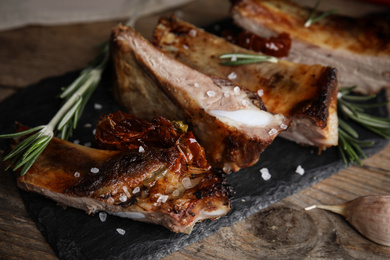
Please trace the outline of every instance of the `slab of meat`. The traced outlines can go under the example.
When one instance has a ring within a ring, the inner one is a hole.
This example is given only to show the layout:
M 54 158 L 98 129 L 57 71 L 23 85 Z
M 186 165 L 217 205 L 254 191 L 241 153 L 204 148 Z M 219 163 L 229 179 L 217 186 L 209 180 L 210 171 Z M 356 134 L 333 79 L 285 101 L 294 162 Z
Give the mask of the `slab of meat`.
M 338 15 L 330 15 L 306 28 L 304 25 L 313 10 L 297 5 L 290 1 L 278 0 L 233 0 L 232 16 L 236 24 L 248 31 L 266 38 L 283 33 L 289 34 L 292 40 L 291 48 L 289 54 L 286 58 L 291 61 L 308 64 L 321 64 L 337 68 L 340 86 L 357 86 L 356 90 L 362 93 L 377 93 L 381 88 L 390 87 L 390 15 L 374 15 L 357 19 Z
M 81 209 L 91 214 L 103 211 L 118 216 L 161 225 L 175 232 L 190 233 L 196 222 L 206 219 L 215 219 L 225 215 L 231 208 L 230 196 L 235 192 L 225 181 L 222 172 L 211 168 L 205 157 L 204 149 L 200 146 L 191 132 L 184 133 L 174 127 L 169 120 L 159 117 L 150 123 L 121 112 L 102 117 L 97 128 L 96 139 L 102 147 L 120 149 L 118 150 L 104 150 L 89 148 L 59 139 L 54 138 L 25 175 L 17 177 L 18 186 L 28 191 L 33 191 L 48 197 L 64 205 Z
M 243 88 L 227 80 L 209 76 L 187 66 L 164 53 L 158 49 L 131 28 L 123 26 L 117 26 L 113 31 L 111 43 L 111 51 L 117 80 L 116 97 L 128 110 L 143 116 L 163 115 L 173 119 L 182 119 L 190 123 L 190 127 L 201 144 L 205 148 L 208 160 L 213 167 L 221 168 L 226 172 L 237 171 L 241 168 L 249 167 L 257 162 L 260 155 L 279 133 L 288 127 L 291 120 L 281 115 L 274 115 L 264 110 L 262 100 L 258 95 Z
M 299 64 L 281 60 L 277 63 L 266 62 L 239 66 L 222 66 L 219 56 L 228 53 L 237 53 L 256 54 L 256 53 L 232 44 L 223 39 L 171 16 L 170 20 L 162 18 L 154 31 L 154 44 L 167 54 L 200 71 L 209 75 L 226 78 L 231 77 L 233 82 L 245 87 L 255 93 L 259 93 L 268 111 L 292 117 L 293 121 L 289 129 L 279 135 L 301 144 L 318 146 L 322 148 L 337 145 L 338 141 L 337 96 L 338 88 L 336 70 L 332 68 L 319 65 L 311 65 Z

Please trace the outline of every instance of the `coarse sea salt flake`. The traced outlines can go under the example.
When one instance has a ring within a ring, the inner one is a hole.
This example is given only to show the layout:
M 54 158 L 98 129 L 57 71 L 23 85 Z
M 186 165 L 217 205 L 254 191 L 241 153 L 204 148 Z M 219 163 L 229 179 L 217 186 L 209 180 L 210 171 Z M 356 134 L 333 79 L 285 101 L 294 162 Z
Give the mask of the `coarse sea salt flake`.
M 268 168 L 262 168 L 260 171 L 262 175 L 262 178 L 266 181 L 270 179 L 271 179 L 271 174 L 269 172 Z
M 90 172 L 93 173 L 98 173 L 99 171 L 99 169 L 95 167 L 94 167 L 90 169 Z
M 217 94 L 215 92 L 210 90 L 211 91 L 207 91 L 207 96 L 212 97 L 213 97 Z
M 121 202 L 126 202 L 127 200 L 127 196 L 124 194 L 122 194 L 119 199 Z
M 299 174 L 299 175 L 303 175 L 305 172 L 305 171 L 302 167 L 301 165 L 297 165 L 299 166 L 297 167 L 295 172 Z
M 131 194 L 129 192 L 127 187 L 125 186 L 122 188 L 125 193 L 127 197 L 131 197 Z
M 121 235 L 125 235 L 126 231 L 125 230 L 121 228 L 117 228 L 116 231 Z
M 80 173 L 76 171 L 74 174 L 74 177 L 79 178 L 80 177 Z
M 268 133 L 271 137 L 272 136 L 276 134 L 277 134 L 278 131 L 276 129 L 272 128 Z
M 158 203 L 164 203 L 168 200 L 169 196 L 167 195 L 160 195 L 158 199 L 157 200 Z
M 134 189 L 132 193 L 134 194 L 140 192 L 140 188 L 138 187 L 134 188 Z
M 175 197 L 179 196 L 180 195 L 180 191 L 177 189 L 173 191 L 172 195 Z
M 240 87 L 236 86 L 236 88 L 235 86 L 233 90 L 234 92 L 236 94 L 240 93 Z
M 190 143 L 196 143 L 198 141 L 196 139 L 192 138 L 189 139 Z
M 139 152 L 141 153 L 145 152 L 145 149 L 141 146 L 139 146 Z
M 77 139 L 72 142 L 75 144 L 80 144 L 80 140 Z
M 264 95 L 264 90 L 263 89 L 259 89 L 257 92 L 258 96 L 260 96 L 260 97 Z
M 231 61 L 237 61 L 237 56 L 233 55 L 232 57 L 231 55 Z
M 194 85 L 194 87 L 198 88 L 199 87 L 199 83 L 195 82 Z
M 236 79 L 237 78 L 237 74 L 235 72 L 231 72 L 228 76 L 228 79 L 231 80 Z
M 227 91 L 224 92 L 224 97 L 228 98 L 229 96 L 230 98 L 230 93 Z
M 107 218 L 107 213 L 105 212 L 99 212 L 99 218 L 101 222 L 105 222 Z
M 188 45 L 185 45 L 184 43 L 183 48 L 187 50 L 189 49 Z
M 195 29 L 191 29 L 189 32 L 189 35 L 192 37 L 196 37 L 197 35 L 197 31 Z
M 273 50 L 277 50 L 275 51 L 279 50 L 278 46 L 272 42 L 268 43 L 266 43 L 266 47 Z
M 288 126 L 286 124 L 282 124 L 280 125 L 281 129 L 286 130 Z
M 187 189 L 192 188 L 192 183 L 190 179 L 191 178 L 186 177 L 182 179 L 182 183 L 185 188 Z
M 102 109 L 102 105 L 98 103 L 95 103 L 94 106 L 95 109 L 98 110 Z

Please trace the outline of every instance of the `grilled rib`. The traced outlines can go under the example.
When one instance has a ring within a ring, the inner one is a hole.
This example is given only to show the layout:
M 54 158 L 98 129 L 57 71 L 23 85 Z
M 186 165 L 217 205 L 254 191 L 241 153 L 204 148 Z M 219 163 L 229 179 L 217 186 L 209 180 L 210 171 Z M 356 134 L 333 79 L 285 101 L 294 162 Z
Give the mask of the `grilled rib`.
M 268 38 L 283 33 L 289 34 L 292 40 L 291 48 L 289 54 L 286 58 L 291 61 L 308 64 L 320 64 L 337 68 L 339 83 L 343 86 L 357 86 L 357 91 L 365 94 L 378 92 L 381 88 L 390 87 L 390 15 L 376 15 L 359 18 L 352 18 L 340 15 L 334 15 L 328 16 L 306 28 L 304 25 L 312 10 L 298 5 L 290 1 L 278 0 L 239 0 L 233 1 L 232 16 L 235 22 L 244 29 L 258 35 Z
M 318 146 L 322 148 L 337 145 L 338 141 L 337 124 L 337 92 L 338 88 L 336 70 L 326 66 L 298 64 L 281 60 L 276 64 L 267 62 L 240 66 L 221 66 L 219 56 L 228 53 L 237 53 L 256 54 L 256 53 L 232 44 L 223 39 L 171 16 L 169 19 L 161 18 L 154 32 L 154 44 L 168 55 L 206 74 L 218 77 L 226 78 L 230 75 L 237 76 L 231 80 L 235 83 L 243 86 L 255 93 L 261 93 L 263 102 L 268 111 L 292 117 L 293 121 L 289 129 L 279 135 L 301 144 Z
M 226 214 L 231 206 L 229 197 L 235 192 L 225 181 L 222 172 L 211 168 L 205 158 L 204 150 L 199 144 L 191 132 L 183 133 L 175 129 L 169 121 L 161 117 L 150 123 L 121 112 L 101 118 L 96 134 L 101 146 L 115 148 L 120 150 L 104 150 L 89 148 L 55 138 L 51 142 L 27 173 L 23 176 L 17 176 L 18 186 L 28 191 L 33 191 L 53 199 L 61 204 L 81 209 L 91 214 L 103 211 L 118 216 L 161 225 L 175 232 L 190 233 L 196 222 L 206 219 L 216 219 Z
M 140 107 L 144 107 L 143 115 L 165 114 L 171 119 L 183 119 L 190 124 L 193 132 L 206 151 L 208 161 L 213 167 L 221 168 L 226 172 L 237 171 L 241 168 L 249 167 L 258 161 L 260 155 L 279 133 L 288 127 L 290 120 L 282 115 L 275 115 L 263 110 L 263 103 L 259 96 L 227 80 L 211 77 L 201 73 L 168 56 L 159 50 L 130 27 L 119 26 L 113 29 L 111 44 L 112 55 L 117 79 L 117 97 L 127 109 L 134 112 Z M 165 104 L 150 104 L 152 93 L 158 95 L 155 102 L 161 97 L 164 101 L 169 99 L 177 110 L 172 113 L 165 110 Z M 130 102 L 128 97 L 140 89 L 138 97 Z M 160 106 L 158 110 L 148 109 L 150 106 Z

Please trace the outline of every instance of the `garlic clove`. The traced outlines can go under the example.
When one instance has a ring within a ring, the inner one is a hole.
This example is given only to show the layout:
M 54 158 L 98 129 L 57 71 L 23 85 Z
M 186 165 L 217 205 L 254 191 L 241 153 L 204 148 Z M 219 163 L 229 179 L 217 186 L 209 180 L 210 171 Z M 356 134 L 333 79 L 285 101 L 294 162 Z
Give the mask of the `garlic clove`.
M 378 195 L 374 196 L 363 196 L 339 205 L 315 205 L 305 208 L 305 210 L 310 210 L 316 208 L 327 210 L 344 216 L 348 222 L 364 236 L 369 239 L 381 245 L 390 246 L 390 196 Z

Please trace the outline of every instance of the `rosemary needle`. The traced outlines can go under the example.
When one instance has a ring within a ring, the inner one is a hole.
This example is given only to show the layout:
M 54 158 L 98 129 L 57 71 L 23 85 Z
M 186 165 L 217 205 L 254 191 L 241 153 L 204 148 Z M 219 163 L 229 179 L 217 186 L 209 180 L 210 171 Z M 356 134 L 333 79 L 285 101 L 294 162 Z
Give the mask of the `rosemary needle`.
M 268 62 L 277 63 L 278 59 L 272 56 L 263 55 L 259 54 L 255 54 L 235 53 L 226 53 L 228 54 L 224 54 L 219 57 L 221 59 L 229 59 L 228 61 L 224 61 L 219 64 L 223 65 L 234 66 L 248 64 L 262 62 Z
M 60 133 L 62 139 L 67 139 L 72 135 L 72 131 L 76 128 L 79 119 L 88 100 L 100 81 L 102 72 L 106 65 L 108 60 L 108 44 L 105 43 L 98 56 L 82 71 L 77 79 L 67 87 L 63 89 L 59 97 L 64 100 L 64 104 L 47 125 L 38 126 L 28 130 L 12 134 L 8 134 L 0 135 L 0 138 L 11 138 L 28 136 L 18 144 L 8 155 L 4 157 L 4 161 L 12 159 L 6 169 L 13 167 L 14 172 L 22 167 L 20 174 L 23 175 L 27 172 L 38 157 L 48 145 L 55 134 Z
M 345 119 L 354 121 L 372 132 L 377 134 L 389 140 L 390 136 L 390 119 L 370 115 L 365 112 L 365 108 L 382 106 L 388 103 L 368 104 L 360 104 L 355 101 L 368 101 L 374 98 L 377 95 L 363 96 L 355 96 L 351 94 L 356 87 L 349 87 L 341 88 L 338 95 L 339 128 L 339 150 L 345 164 L 346 166 L 348 163 L 347 156 L 350 163 L 356 162 L 362 166 L 362 163 L 359 157 L 366 158 L 366 156 L 361 148 L 362 147 L 374 144 L 374 142 L 366 141 L 368 142 L 360 141 L 357 138 L 359 137 L 356 131 L 351 128 L 341 117 Z
M 308 20 L 305 22 L 304 27 L 308 27 L 314 23 L 328 16 L 337 12 L 338 11 L 334 9 L 324 12 L 318 16 L 316 18 L 315 15 L 319 6 L 321 2 L 321 0 L 318 0 L 315 5 L 312 11 L 309 16 Z
M 105 68 L 108 62 L 109 54 L 109 46 L 107 41 L 100 45 L 100 52 L 95 58 L 80 74 L 71 84 L 62 90 L 59 97 L 65 101 L 63 105 L 47 125 L 38 126 L 28 130 L 12 134 L 6 134 L 0 135 L 0 139 L 20 137 L 30 135 L 19 143 L 8 155 L 4 157 L 4 161 L 12 159 L 6 168 L 6 171 L 13 166 L 14 171 L 23 166 L 20 174 L 23 176 L 30 168 L 49 143 L 55 134 L 60 133 L 62 139 L 68 139 L 72 134 L 73 129 L 77 128 L 77 123 L 90 97 L 96 88 L 100 81 L 102 72 Z M 140 14 L 140 9 L 133 9 L 126 25 L 133 27 Z M 142 9 L 146 6 L 147 1 L 143 1 Z

